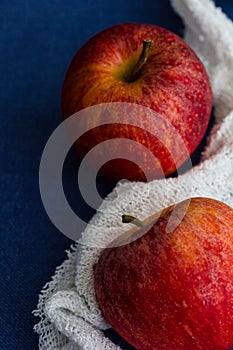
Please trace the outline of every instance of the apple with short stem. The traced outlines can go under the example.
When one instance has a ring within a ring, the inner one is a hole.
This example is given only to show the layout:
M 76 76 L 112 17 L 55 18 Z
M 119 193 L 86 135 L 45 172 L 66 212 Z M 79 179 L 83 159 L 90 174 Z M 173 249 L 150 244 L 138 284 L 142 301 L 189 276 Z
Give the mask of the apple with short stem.
M 103 120 L 106 125 L 96 126 L 100 116 L 96 107 L 96 116 L 84 120 L 77 117 L 77 128 L 88 130 L 78 139 L 76 144 L 79 154 L 83 157 L 97 145 L 103 144 L 89 160 L 93 168 L 96 160 L 103 160 L 100 172 L 105 176 L 114 180 L 124 179 L 146 181 L 171 175 L 185 162 L 198 146 L 203 138 L 209 121 L 212 105 L 212 99 L 210 83 L 204 67 L 197 55 L 182 38 L 168 30 L 151 24 L 125 23 L 108 28 L 97 34 L 78 50 L 70 65 L 65 78 L 62 90 L 62 111 L 65 119 L 76 112 L 91 106 L 98 106 L 104 103 L 121 102 L 122 106 L 116 123 L 109 122 L 107 117 Z M 137 150 L 132 146 L 126 146 L 122 139 L 129 139 L 143 146 Z M 132 104 L 142 107 L 135 117 L 130 117 Z M 116 139 L 108 148 L 103 141 Z M 146 148 L 153 155 L 153 159 L 149 157 Z M 133 162 L 132 157 L 136 154 L 137 162 Z M 148 110 L 154 111 L 153 117 Z M 125 110 L 125 103 L 130 107 Z M 183 141 L 178 143 L 179 138 Z
M 183 201 L 174 206 L 164 209 L 156 222 L 145 226 L 136 219 L 129 216 L 123 217 L 124 222 L 133 222 L 142 227 L 138 231 L 143 230 L 144 234 L 137 239 L 125 244 L 104 249 L 97 263 L 94 267 L 94 282 L 97 300 L 104 316 L 116 331 L 130 344 L 139 350 L 166 350 L 170 349 L 183 350 L 229 350 L 233 345 L 233 209 L 224 203 L 210 198 L 199 197 Z M 175 220 L 176 225 L 173 230 L 168 232 L 167 227 L 169 220 Z

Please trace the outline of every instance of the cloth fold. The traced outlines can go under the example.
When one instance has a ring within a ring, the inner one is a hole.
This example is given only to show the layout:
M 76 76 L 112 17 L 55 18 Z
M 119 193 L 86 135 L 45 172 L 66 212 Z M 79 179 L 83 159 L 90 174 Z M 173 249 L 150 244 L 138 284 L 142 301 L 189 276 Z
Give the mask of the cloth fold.
M 212 0 L 206 0 L 202 1 L 198 0 L 185 1 L 179 0 L 171 0 L 172 4 L 175 10 L 182 17 L 185 27 L 185 33 L 184 38 L 189 44 L 198 54 L 205 66 L 210 77 L 213 94 L 213 98 L 215 110 L 215 118 L 218 121 L 228 115 L 233 109 L 233 94 L 232 90 L 233 74 L 233 22 L 222 12 L 220 8 L 217 8 Z
M 225 15 L 211 0 L 171 0 L 172 6 L 183 19 L 185 26 L 185 39 L 197 53 L 205 65 L 212 84 L 214 109 L 216 123 L 209 136 L 208 144 L 202 156 L 200 164 L 176 178 L 171 178 L 152 181 L 148 183 L 133 182 L 119 183 L 113 191 L 102 204 L 82 235 L 81 242 L 73 245 L 68 253 L 68 259 L 56 270 L 54 278 L 42 289 L 35 315 L 40 317 L 40 322 L 34 327 L 39 336 L 39 350 L 120 350 L 120 347 L 114 344 L 104 336 L 103 330 L 110 327 L 99 310 L 94 291 L 93 278 L 93 266 L 96 262 L 101 251 L 101 247 L 124 232 L 126 227 L 120 222 L 122 213 L 129 212 L 143 220 L 147 217 L 169 205 L 194 196 L 211 197 L 222 201 L 233 207 L 233 113 L 233 24 Z M 96 248 L 89 243 L 95 237 Z M 150 199 L 156 196 L 156 202 Z

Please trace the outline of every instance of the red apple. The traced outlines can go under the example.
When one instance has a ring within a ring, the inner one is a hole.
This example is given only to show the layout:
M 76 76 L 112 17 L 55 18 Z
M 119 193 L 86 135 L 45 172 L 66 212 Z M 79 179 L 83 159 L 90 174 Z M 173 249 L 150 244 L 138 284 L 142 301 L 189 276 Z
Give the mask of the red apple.
M 118 139 L 114 144 L 100 148 L 96 152 L 91 161 L 102 159 L 104 165 L 106 158 L 105 152 L 109 151 L 109 160 L 101 169 L 102 174 L 112 179 L 117 180 L 124 178 L 131 180 L 145 180 L 145 173 L 148 180 L 170 175 L 181 166 L 198 145 L 202 139 L 207 127 L 212 107 L 212 99 L 210 83 L 204 67 L 195 53 L 179 36 L 163 28 L 148 24 L 132 24 L 128 23 L 114 26 L 104 30 L 93 37 L 82 47 L 77 52 L 70 65 L 64 81 L 62 92 L 62 111 L 65 118 L 84 108 L 104 103 L 117 102 L 131 103 L 150 108 L 158 117 L 153 119 L 147 108 L 142 108 L 134 119 L 137 125 L 132 127 L 129 117 L 130 109 L 125 111 L 124 106 L 118 117 L 118 124 L 106 121 L 107 125 L 95 127 L 99 117 L 97 107 L 96 116 L 87 120 L 84 129 L 89 130 L 77 142 L 78 153 L 83 157 L 98 144 L 110 139 Z M 152 152 L 153 160 L 142 150 L 137 150 L 137 166 L 130 161 L 135 151 L 133 146 L 125 146 L 121 139 L 131 139 L 144 146 Z M 168 130 L 167 124 L 173 126 L 175 131 Z M 178 136 L 182 139 L 183 143 L 177 142 Z M 80 121 L 80 129 L 84 121 Z
M 94 269 L 94 276 L 96 295 L 100 307 L 105 317 L 116 331 L 130 344 L 140 350 L 166 350 L 170 349 L 183 350 L 229 350 L 233 345 L 233 209 L 219 201 L 208 198 L 192 198 L 190 202 L 184 201 L 176 205 L 176 220 L 186 210 L 185 215 L 177 227 L 171 232 L 166 232 L 166 226 L 173 210 L 173 205 L 162 211 L 161 215 L 152 228 L 138 239 L 128 244 L 104 249 Z

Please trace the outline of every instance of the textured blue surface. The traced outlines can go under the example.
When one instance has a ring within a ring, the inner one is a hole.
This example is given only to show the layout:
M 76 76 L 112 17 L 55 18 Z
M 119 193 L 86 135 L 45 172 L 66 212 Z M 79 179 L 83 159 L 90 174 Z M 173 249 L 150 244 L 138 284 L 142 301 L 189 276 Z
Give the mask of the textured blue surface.
M 0 276 L 1 299 L 0 306 L 1 323 L 0 330 L 0 350 L 14 350 L 37 349 L 38 336 L 31 330 L 36 320 L 31 313 L 36 306 L 39 291 L 54 272 L 55 267 L 61 263 L 66 256 L 64 252 L 72 243 L 52 225 L 43 208 L 40 198 L 38 183 L 38 171 L 41 154 L 47 139 L 54 129 L 61 122 L 60 101 L 61 87 L 64 75 L 71 58 L 79 47 L 95 33 L 108 26 L 121 22 L 144 22 L 157 24 L 182 34 L 182 22 L 173 12 L 167 0 L 138 0 L 120 0 L 115 2 L 107 0 L 87 0 L 83 1 L 67 0 L 39 0 L 0 0 L 0 76 L 1 136 L 0 161 L 1 225 L 0 229 L 1 241 L 0 261 L 1 265 Z M 87 221 L 93 213 L 84 206 L 76 188 L 76 209 Z M 71 191 L 75 188 L 74 173 L 71 156 L 68 166 L 67 191 Z M 233 1 L 220 1 L 216 1 L 233 19 Z M 103 181 L 100 185 L 102 193 L 106 194 L 113 185 Z

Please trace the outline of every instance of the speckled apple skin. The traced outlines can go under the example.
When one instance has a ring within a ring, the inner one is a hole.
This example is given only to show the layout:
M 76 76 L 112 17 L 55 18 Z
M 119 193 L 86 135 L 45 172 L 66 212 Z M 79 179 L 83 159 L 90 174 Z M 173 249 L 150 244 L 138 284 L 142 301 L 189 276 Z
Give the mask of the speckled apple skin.
M 113 138 L 128 138 L 146 146 L 155 156 L 154 163 L 146 157 L 144 151 L 138 157 L 139 166 L 135 166 L 132 162 L 127 161 L 128 156 L 120 142 L 113 147 L 122 148 L 122 159 L 118 159 L 108 162 L 101 170 L 102 174 L 115 180 L 126 178 L 130 180 L 145 180 L 144 171 L 149 175 L 147 180 L 169 176 L 182 165 L 189 155 L 196 149 L 203 137 L 209 121 L 212 105 L 212 99 L 210 83 L 204 67 L 195 53 L 180 37 L 164 28 L 148 24 L 125 23 L 111 27 L 99 33 L 92 38 L 77 52 L 70 65 L 65 78 L 62 91 L 62 111 L 65 118 L 86 107 L 111 102 L 123 102 L 134 103 L 150 108 L 171 123 L 183 140 L 186 149 L 182 149 L 180 145 L 174 147 L 176 135 L 171 135 L 167 137 L 166 145 L 160 142 L 149 131 L 151 127 L 151 120 L 147 120 L 145 111 L 138 115 L 137 123 L 142 127 L 134 127 L 130 125 L 119 125 L 122 117 L 127 123 L 127 114 L 119 115 L 119 124 L 96 127 L 78 140 L 77 145 L 78 152 L 82 157 L 97 144 Z M 125 78 L 140 56 L 143 39 L 151 39 L 153 43 L 148 59 L 143 67 L 139 78 L 133 82 L 126 82 Z M 87 130 L 95 126 L 95 119 L 86 121 Z M 163 128 L 157 118 L 155 121 L 157 130 Z M 102 157 L 101 152 L 96 157 Z
M 128 245 L 106 249 L 102 253 L 94 270 L 94 276 L 96 295 L 98 302 L 103 314 L 117 332 L 129 343 L 139 350 L 168 350 L 172 349 L 181 350 L 229 350 L 233 345 L 233 210 L 227 205 L 215 200 L 206 198 L 193 198 L 181 223 L 173 232 L 166 233 L 166 226 L 172 211 L 173 207 L 165 208 L 156 224 L 145 235 Z M 185 201 L 178 204 L 178 216 L 188 202 Z

